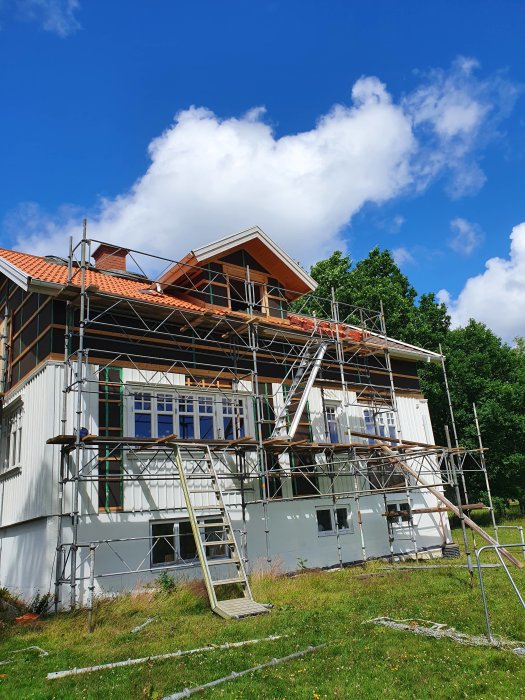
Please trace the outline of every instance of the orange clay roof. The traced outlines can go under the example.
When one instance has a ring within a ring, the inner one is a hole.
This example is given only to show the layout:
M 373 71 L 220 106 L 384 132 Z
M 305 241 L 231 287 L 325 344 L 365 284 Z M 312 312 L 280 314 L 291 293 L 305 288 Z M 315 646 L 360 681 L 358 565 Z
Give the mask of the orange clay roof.
M 233 312 L 226 308 L 209 306 L 203 307 L 172 295 L 151 291 L 150 280 L 136 280 L 113 274 L 107 274 L 90 268 L 86 272 L 86 285 L 96 286 L 101 293 L 171 308 L 178 308 L 199 313 L 210 311 L 218 315 L 229 315 L 241 318 L 248 318 L 241 312 Z M 67 285 L 68 266 L 55 263 L 42 257 L 0 248 L 0 257 L 34 280 L 60 285 Z M 261 323 L 305 332 L 309 335 L 315 330 L 316 335 L 334 338 L 335 326 L 327 321 L 317 320 L 298 314 L 290 313 L 287 318 L 261 317 Z M 368 347 L 384 348 L 385 339 L 373 333 L 365 332 L 357 328 L 341 323 L 339 327 L 339 338 L 362 342 Z M 439 354 L 388 338 L 386 343 L 390 350 L 398 350 L 414 355 L 434 359 L 440 358 Z M 80 286 L 80 272 L 76 267 L 72 281 L 73 285 Z
M 219 307 L 205 308 L 171 295 L 152 291 L 147 280 L 135 280 L 114 274 L 108 274 L 89 268 L 86 272 L 86 286 L 95 285 L 101 293 L 149 303 L 199 312 L 209 309 L 215 313 L 223 315 L 227 313 L 244 318 L 244 314 Z M 0 248 L 0 257 L 6 260 L 32 279 L 60 285 L 67 285 L 68 267 L 41 257 Z M 263 317 L 264 323 L 312 333 L 315 325 L 316 334 L 334 338 L 335 328 L 329 322 L 312 319 L 298 314 L 290 314 L 285 320 L 271 317 Z M 360 341 L 364 339 L 362 331 L 340 324 L 339 329 L 340 337 Z M 75 267 L 72 281 L 72 285 L 80 285 L 80 271 Z
M 86 272 L 86 286 L 93 285 L 98 287 L 101 293 L 109 294 L 150 303 L 196 311 L 202 311 L 201 307 L 171 295 L 148 291 L 148 294 L 144 292 L 150 284 L 148 280 L 135 280 L 94 270 L 89 268 Z M 67 285 L 68 266 L 58 264 L 41 257 L 0 248 L 0 256 L 35 280 L 62 285 Z M 80 271 L 76 268 L 73 275 L 72 284 L 80 286 Z

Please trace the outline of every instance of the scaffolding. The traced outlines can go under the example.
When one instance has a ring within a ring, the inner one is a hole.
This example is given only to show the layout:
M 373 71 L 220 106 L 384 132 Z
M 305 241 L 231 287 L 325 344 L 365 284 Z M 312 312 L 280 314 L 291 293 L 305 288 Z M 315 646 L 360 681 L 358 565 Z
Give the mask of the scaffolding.
M 463 531 L 468 507 L 465 476 L 469 471 L 486 471 L 483 446 L 473 450 L 452 447 L 402 439 L 391 354 L 396 345 L 387 335 L 384 312 L 343 305 L 333 294 L 327 299 L 278 288 L 274 298 L 297 299 L 282 318 L 264 315 L 254 274 L 247 265 L 245 277 L 234 280 L 239 298 L 227 306 L 221 296 L 222 273 L 209 267 L 203 287 L 201 267 L 134 250 L 125 249 L 138 271 L 118 276 L 142 282 L 141 294 L 132 297 L 105 291 L 91 282 L 91 247 L 105 243 L 87 237 L 86 226 L 79 244 L 70 246 L 67 283 L 59 297 L 66 305 L 62 431 L 47 441 L 60 447 L 59 507 L 55 575 L 55 607 L 64 603 L 63 586 L 69 587 L 69 606 L 79 604 L 79 582 L 86 586 L 92 602 L 96 551 L 111 548 L 120 566 L 96 578 L 159 571 L 151 567 L 150 556 L 156 543 L 152 538 L 123 537 L 83 541 L 80 536 L 82 522 L 98 516 L 101 510 L 85 497 L 90 484 L 106 495 L 102 511 L 111 513 L 110 501 L 125 484 L 181 483 L 176 456 L 181 447 L 205 445 L 214 461 L 224 497 L 240 512 L 240 528 L 236 529 L 243 565 L 249 564 L 246 536 L 247 507 L 260 503 L 263 512 L 266 559 L 271 562 L 271 502 L 329 498 L 335 511 L 341 499 L 354 499 L 363 562 L 368 559 L 366 529 L 359 500 L 368 495 L 383 495 L 385 531 L 392 562 L 396 555 L 394 522 L 406 522 L 412 553 L 419 555 L 413 517 L 419 512 L 434 512 L 441 519 L 451 506 L 419 509 L 413 507 L 414 492 L 453 489 Z M 230 434 L 199 439 L 172 434 L 161 437 L 126 436 L 122 406 L 130 391 L 130 375 L 145 396 L 149 388 L 178 389 L 206 388 L 213 406 L 218 404 L 232 416 Z M 308 416 L 308 393 L 304 391 L 290 435 L 292 392 L 307 344 L 314 344 L 315 379 L 324 407 L 326 394 L 335 389 L 342 396 L 342 435 L 331 434 L 323 409 L 324 429 L 313 435 Z M 143 559 L 129 564 L 116 544 L 149 539 Z M 367 411 L 365 430 L 355 429 L 350 417 L 352 407 Z M 388 496 L 403 493 L 407 510 L 391 510 Z M 344 566 L 339 523 L 335 523 L 335 542 L 338 565 Z M 98 434 L 89 433 L 89 412 L 98 403 Z M 155 511 L 187 512 L 183 502 L 155 506 Z M 175 297 L 212 301 L 213 306 L 168 302 Z M 247 409 L 253 411 L 254 436 L 245 433 Z M 166 283 L 164 273 L 171 268 L 179 270 L 178 282 Z M 109 416 L 104 425 L 99 421 L 103 411 Z M 449 544 L 442 520 L 443 544 Z M 390 432 L 385 426 L 387 417 L 394 425 Z M 303 489 L 293 489 L 299 479 Z

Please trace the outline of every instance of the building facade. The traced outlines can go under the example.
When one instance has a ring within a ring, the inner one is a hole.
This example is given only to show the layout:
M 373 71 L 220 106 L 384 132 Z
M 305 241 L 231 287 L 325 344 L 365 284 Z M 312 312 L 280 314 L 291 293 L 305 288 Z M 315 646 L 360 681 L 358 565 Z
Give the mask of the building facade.
M 418 476 L 442 491 L 446 454 L 435 445 L 426 399 L 421 393 L 417 375 L 418 362 L 439 361 L 437 354 L 387 338 L 383 314 L 319 298 L 315 281 L 257 227 L 194 250 L 181 261 L 156 260 L 146 269 L 166 270 L 162 275 L 141 273 L 140 253 L 83 238 L 68 259 L 44 258 L 0 249 L 0 368 L 2 375 L 0 503 L 0 583 L 28 598 L 36 592 L 55 591 L 57 606 L 84 601 L 89 589 L 107 594 L 148 584 L 163 570 L 184 578 L 203 575 L 195 534 L 203 540 L 207 559 L 219 573 L 228 555 L 227 539 L 205 476 L 195 468 L 211 459 L 239 552 L 248 571 L 271 565 L 290 571 L 300 567 L 331 567 L 378 557 L 430 550 L 437 551 L 451 539 L 446 513 Z M 180 465 L 193 480 L 191 504 L 181 485 Z M 407 463 L 417 476 L 403 470 Z M 192 527 L 190 509 L 199 529 Z

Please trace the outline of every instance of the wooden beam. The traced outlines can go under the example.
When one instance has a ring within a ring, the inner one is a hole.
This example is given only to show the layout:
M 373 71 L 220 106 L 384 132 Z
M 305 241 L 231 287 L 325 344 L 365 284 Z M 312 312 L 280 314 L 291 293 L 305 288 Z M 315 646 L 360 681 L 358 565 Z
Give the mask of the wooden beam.
M 398 459 L 395 453 L 389 447 L 383 446 L 382 451 L 391 458 L 391 461 L 399 468 L 413 477 L 449 509 L 459 517 L 461 518 L 462 513 L 458 507 L 449 500 L 437 489 L 430 484 L 413 469 L 404 462 Z M 495 540 L 476 523 L 467 516 L 463 516 L 463 522 L 489 544 L 498 546 L 501 553 L 512 563 L 522 570 L 524 564 L 513 556 L 509 551 L 499 546 L 499 543 Z
M 391 438 L 383 435 L 379 435 L 351 430 L 351 435 L 354 436 L 373 439 L 388 443 L 392 443 L 401 446 L 413 446 L 430 448 L 435 449 L 435 448 L 442 449 L 449 449 L 439 445 L 407 440 L 400 440 L 396 438 Z
M 229 442 L 229 446 L 235 446 L 242 443 L 249 442 L 254 440 L 253 436 L 246 436 Z

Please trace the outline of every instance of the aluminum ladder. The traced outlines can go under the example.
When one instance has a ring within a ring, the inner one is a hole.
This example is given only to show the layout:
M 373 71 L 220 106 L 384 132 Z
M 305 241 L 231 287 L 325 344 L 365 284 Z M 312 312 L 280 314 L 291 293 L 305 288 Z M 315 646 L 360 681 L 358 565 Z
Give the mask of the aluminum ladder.
M 304 347 L 299 356 L 292 367 L 292 372 L 297 367 L 283 405 L 276 415 L 275 425 L 270 438 L 278 438 L 293 439 L 298 427 L 307 403 L 310 391 L 315 381 L 328 346 L 327 342 L 311 340 Z
M 240 552 L 236 543 L 230 518 L 224 503 L 223 495 L 209 446 L 200 444 L 176 443 L 174 447 L 174 454 L 198 556 L 202 569 L 203 576 L 212 611 L 222 617 L 228 619 L 235 619 L 269 612 L 269 608 L 254 601 Z M 242 592 L 242 597 L 230 599 L 220 599 L 226 587 L 236 583 Z M 223 547 L 225 555 L 218 558 L 210 558 L 208 551 L 210 547 Z M 214 576 L 217 569 L 229 572 L 219 577 Z M 211 518 L 213 522 L 202 522 L 204 517 Z M 216 534 L 218 529 L 222 529 L 222 533 Z

